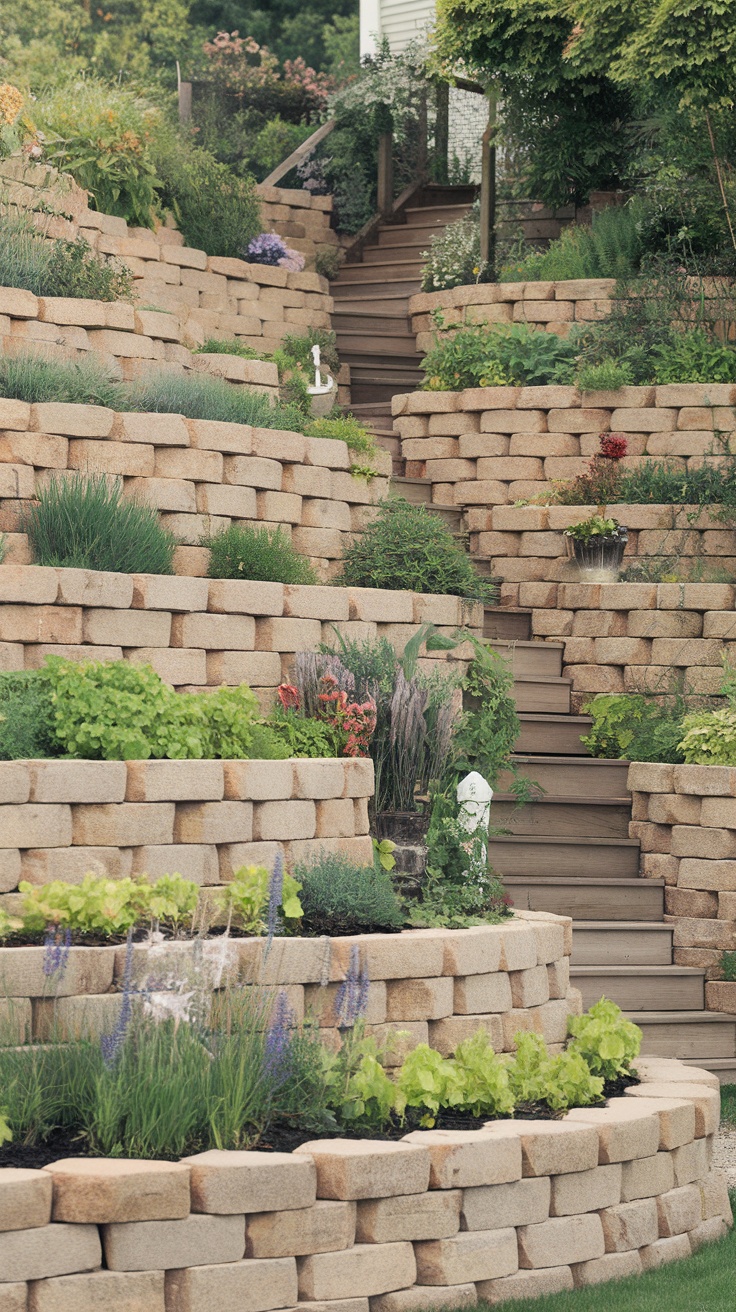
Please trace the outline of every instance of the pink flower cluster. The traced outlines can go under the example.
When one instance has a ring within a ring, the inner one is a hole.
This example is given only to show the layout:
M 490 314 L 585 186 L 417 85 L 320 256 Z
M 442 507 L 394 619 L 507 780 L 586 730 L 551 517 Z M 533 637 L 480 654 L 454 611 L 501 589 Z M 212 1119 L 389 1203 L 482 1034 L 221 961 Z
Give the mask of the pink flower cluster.
M 280 71 L 278 58 L 264 46 L 259 45 L 252 37 L 241 37 L 236 29 L 230 33 L 222 31 L 211 41 L 204 43 L 203 50 L 208 59 L 210 71 L 220 78 L 227 89 L 238 95 L 257 88 L 281 88 L 301 91 L 310 110 L 321 111 L 326 107 L 328 96 L 335 86 L 333 78 L 308 66 L 302 57 L 286 61 Z

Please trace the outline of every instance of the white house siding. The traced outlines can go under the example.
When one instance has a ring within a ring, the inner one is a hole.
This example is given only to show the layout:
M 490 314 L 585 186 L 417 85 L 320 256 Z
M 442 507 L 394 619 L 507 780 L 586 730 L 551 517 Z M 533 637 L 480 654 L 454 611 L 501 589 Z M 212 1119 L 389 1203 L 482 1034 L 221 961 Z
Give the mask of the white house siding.
M 435 19 L 435 0 L 360 0 L 360 24 L 361 56 L 375 52 L 377 41 L 384 37 L 388 39 L 392 52 L 399 53 L 412 41 L 424 35 Z

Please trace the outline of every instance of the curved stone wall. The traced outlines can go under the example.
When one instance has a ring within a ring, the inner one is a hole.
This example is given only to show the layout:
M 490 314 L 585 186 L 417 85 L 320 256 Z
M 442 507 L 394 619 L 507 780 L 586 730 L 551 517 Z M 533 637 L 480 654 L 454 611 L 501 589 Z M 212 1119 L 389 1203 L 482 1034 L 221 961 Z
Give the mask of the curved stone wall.
M 418 1131 L 397 1142 L 331 1139 L 307 1143 L 293 1153 L 209 1151 L 176 1163 L 73 1158 L 39 1170 L 0 1169 L 0 1306 L 4 1312 L 96 1312 L 99 1307 L 157 1312 L 261 1312 L 297 1308 L 304 1312 L 412 1312 L 435 1307 L 468 1307 L 482 1299 L 493 1304 L 592 1284 L 658 1267 L 724 1235 L 732 1220 L 725 1178 L 709 1164 L 719 1111 L 718 1080 L 707 1072 L 662 1059 L 641 1059 L 642 1083 L 600 1109 L 578 1109 L 555 1121 L 497 1120 L 474 1132 Z

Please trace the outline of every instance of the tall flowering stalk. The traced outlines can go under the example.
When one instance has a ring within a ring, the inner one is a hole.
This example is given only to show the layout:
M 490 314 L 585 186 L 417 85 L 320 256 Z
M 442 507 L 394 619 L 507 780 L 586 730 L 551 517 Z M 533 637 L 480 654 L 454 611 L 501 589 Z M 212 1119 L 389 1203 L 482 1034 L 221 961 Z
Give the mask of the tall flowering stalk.
M 284 1083 L 288 1077 L 291 1066 L 290 1056 L 291 1032 L 295 1023 L 295 1015 L 289 1004 L 286 992 L 282 989 L 279 993 L 272 1014 L 265 1041 L 265 1059 L 264 1070 L 275 1088 Z
M 131 928 L 127 937 L 123 979 L 122 1004 L 118 1020 L 112 1032 L 101 1037 L 100 1044 L 104 1064 L 109 1069 L 114 1068 L 125 1040 L 132 1016 L 132 1001 L 134 993 L 133 980 L 134 946 Z
M 68 964 L 72 938 L 70 929 L 61 930 L 58 926 L 48 926 L 44 940 L 43 974 L 48 979 L 53 980 L 58 986 L 64 977 Z
M 351 947 L 348 970 L 337 991 L 335 1006 L 337 1026 L 340 1030 L 352 1029 L 358 1019 L 364 1016 L 367 1008 L 370 979 L 365 961 L 361 959 L 360 947 L 354 943 Z
M 269 897 L 267 917 L 267 932 L 266 955 L 269 951 L 274 937 L 280 925 L 280 918 L 279 909 L 282 905 L 284 888 L 284 873 L 283 854 L 279 851 L 276 856 L 269 882 Z

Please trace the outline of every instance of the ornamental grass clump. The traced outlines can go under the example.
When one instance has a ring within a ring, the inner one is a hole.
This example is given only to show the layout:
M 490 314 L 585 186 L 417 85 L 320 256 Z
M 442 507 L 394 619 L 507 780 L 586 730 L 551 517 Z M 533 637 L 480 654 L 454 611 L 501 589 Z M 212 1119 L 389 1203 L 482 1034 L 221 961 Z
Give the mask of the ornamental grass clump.
M 42 297 L 88 298 L 101 301 L 133 301 L 133 275 L 126 266 L 95 254 L 86 239 L 80 236 L 74 242 L 62 239 L 50 241 L 33 224 L 29 217 L 8 215 L 0 209 L 0 286 L 22 288 Z
M 451 532 L 439 517 L 426 508 L 396 497 L 382 503 L 375 518 L 364 531 L 345 551 L 338 583 L 345 586 L 367 587 L 456 596 L 493 605 L 497 597 L 495 585 L 477 575 L 470 558 L 456 542 Z
M 61 402 L 105 406 L 115 409 L 124 409 L 124 389 L 104 368 L 93 360 L 70 361 L 53 359 L 38 353 L 27 353 L 10 356 L 0 355 L 0 396 L 24 401 L 33 404 L 48 402 Z
M 124 408 L 137 411 L 182 414 L 192 419 L 208 419 L 267 428 L 302 432 L 305 420 L 304 416 L 296 406 L 272 405 L 269 398 L 246 387 L 234 386 L 219 378 L 198 375 L 180 376 L 161 371 L 126 387 Z
M 309 561 L 294 549 L 281 526 L 275 529 L 260 528 L 247 524 L 234 524 L 202 542 L 210 551 L 208 574 L 210 578 L 259 580 L 301 585 L 317 585 L 320 579 Z
M 123 494 L 122 480 L 109 478 L 105 475 L 74 475 L 62 478 L 52 477 L 46 485 L 38 489 L 36 501 L 22 518 L 22 531 L 27 532 L 35 563 L 46 566 L 91 569 L 107 572 L 169 575 L 173 572 L 174 536 L 161 526 L 157 510 Z

